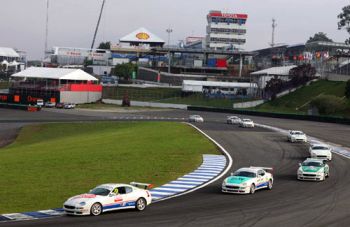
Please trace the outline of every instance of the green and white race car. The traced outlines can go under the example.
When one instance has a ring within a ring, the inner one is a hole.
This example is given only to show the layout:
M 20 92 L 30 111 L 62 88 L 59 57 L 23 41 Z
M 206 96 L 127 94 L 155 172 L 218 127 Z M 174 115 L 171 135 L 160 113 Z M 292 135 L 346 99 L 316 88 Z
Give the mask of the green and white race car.
M 311 158 L 307 158 L 303 163 L 299 163 L 299 167 L 297 173 L 297 179 L 300 180 L 320 181 L 324 181 L 326 177 L 329 177 L 329 167 L 327 163 L 326 165 L 326 160 L 315 159 Z
M 222 192 L 226 193 L 245 194 L 254 194 L 256 190 L 263 189 L 267 189 L 271 190 L 273 185 L 273 177 L 272 173 L 271 173 L 273 169 L 268 167 L 247 167 L 245 168 L 241 168 L 233 173 L 223 181 L 222 186 Z

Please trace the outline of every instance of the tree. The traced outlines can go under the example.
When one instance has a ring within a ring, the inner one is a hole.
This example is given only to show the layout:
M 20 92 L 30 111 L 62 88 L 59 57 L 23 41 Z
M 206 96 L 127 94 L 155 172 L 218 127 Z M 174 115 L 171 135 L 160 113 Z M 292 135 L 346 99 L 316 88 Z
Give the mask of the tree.
M 278 93 L 282 91 L 283 87 L 283 81 L 281 79 L 273 78 L 272 79 L 268 81 L 265 88 L 265 92 L 271 95 L 271 100 L 275 100 Z
M 333 42 L 333 40 L 327 37 L 327 34 L 322 32 L 320 32 L 316 33 L 313 37 L 310 37 L 308 41 L 307 42 L 307 43 L 319 41 L 332 42 Z
M 115 66 L 112 73 L 117 76 L 119 77 L 123 77 L 125 80 L 129 80 L 132 75 L 133 72 L 137 72 L 138 69 L 136 64 L 130 63 L 123 63 L 125 64 L 120 64 Z
M 346 84 L 345 92 L 345 96 L 349 99 L 350 99 L 350 80 L 348 80 Z
M 342 11 L 338 16 L 339 21 L 338 24 L 338 28 L 339 30 L 344 29 L 346 29 L 347 32 L 350 33 L 350 5 L 343 7 Z M 350 38 L 345 41 L 346 44 L 350 44 Z
M 107 41 L 109 42 L 101 42 L 98 47 L 97 49 L 101 49 L 110 50 L 111 48 L 111 42 Z

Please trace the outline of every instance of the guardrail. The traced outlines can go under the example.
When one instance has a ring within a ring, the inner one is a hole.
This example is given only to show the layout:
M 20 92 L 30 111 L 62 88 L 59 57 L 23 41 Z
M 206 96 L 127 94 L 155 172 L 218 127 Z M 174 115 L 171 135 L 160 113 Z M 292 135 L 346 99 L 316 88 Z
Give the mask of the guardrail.
M 258 116 L 276 118 L 281 118 L 299 120 L 312 121 L 321 122 L 332 123 L 345 124 L 350 125 L 350 118 L 335 117 L 327 116 L 302 115 L 298 114 L 278 113 L 264 112 L 245 110 L 230 109 L 216 108 L 204 107 L 192 106 L 188 106 L 187 110 L 198 111 L 216 112 L 223 113 L 227 113 L 236 114 L 247 115 Z

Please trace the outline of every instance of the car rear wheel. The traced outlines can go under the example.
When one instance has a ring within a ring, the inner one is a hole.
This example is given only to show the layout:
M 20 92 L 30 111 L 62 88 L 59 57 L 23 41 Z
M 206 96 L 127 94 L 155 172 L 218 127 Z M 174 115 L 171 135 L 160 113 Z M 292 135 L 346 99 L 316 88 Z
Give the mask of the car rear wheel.
M 268 183 L 268 189 L 271 190 L 273 186 L 273 183 L 271 179 L 270 179 Z
M 94 203 L 91 207 L 90 211 L 91 215 L 96 216 L 100 215 L 102 212 L 102 205 L 99 203 Z
M 147 203 L 146 205 L 146 200 L 143 198 L 139 198 L 136 202 L 136 207 L 135 205 L 136 210 L 141 211 L 143 211 L 146 207 Z
M 250 194 L 254 194 L 256 189 L 254 184 L 252 184 L 250 188 Z

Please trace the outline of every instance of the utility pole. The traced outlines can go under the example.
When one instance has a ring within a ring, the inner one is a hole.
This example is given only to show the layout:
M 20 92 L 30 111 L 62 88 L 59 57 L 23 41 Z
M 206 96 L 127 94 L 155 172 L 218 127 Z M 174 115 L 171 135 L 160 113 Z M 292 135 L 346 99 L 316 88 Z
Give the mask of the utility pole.
M 276 21 L 273 17 L 272 22 L 272 40 L 270 45 L 272 46 L 270 47 L 274 47 L 275 45 L 275 30 L 277 26 Z
M 49 0 L 46 0 L 47 5 L 46 16 L 46 27 L 45 42 L 45 46 L 44 55 L 46 58 L 46 56 L 48 49 L 48 35 L 49 29 L 48 25 L 49 21 Z
M 170 45 L 170 38 L 171 34 L 173 31 L 170 27 L 169 25 L 169 27 L 166 31 L 168 34 L 168 73 L 171 73 L 171 60 Z

